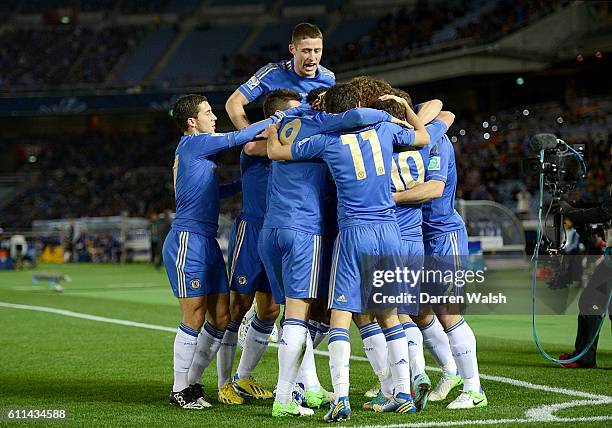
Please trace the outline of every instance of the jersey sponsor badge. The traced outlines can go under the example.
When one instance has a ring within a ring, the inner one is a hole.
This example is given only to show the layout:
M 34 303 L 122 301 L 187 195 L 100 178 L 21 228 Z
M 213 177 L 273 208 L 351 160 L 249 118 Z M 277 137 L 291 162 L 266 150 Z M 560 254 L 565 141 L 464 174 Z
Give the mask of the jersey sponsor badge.
M 191 289 L 196 290 L 200 288 L 201 287 L 201 283 L 200 280 L 196 279 L 194 279 L 190 281 L 190 285 Z
M 440 157 L 438 156 L 433 156 L 429 158 L 428 168 L 426 168 L 430 171 L 440 170 Z
M 247 82 L 247 87 L 251 89 L 255 89 L 260 83 L 260 81 L 256 76 L 252 76 Z

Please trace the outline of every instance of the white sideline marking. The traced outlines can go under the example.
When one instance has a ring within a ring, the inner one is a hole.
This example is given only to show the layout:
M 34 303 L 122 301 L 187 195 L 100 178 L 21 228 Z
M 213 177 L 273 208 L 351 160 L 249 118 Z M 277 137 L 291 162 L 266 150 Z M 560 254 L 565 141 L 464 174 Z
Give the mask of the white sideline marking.
M 480 374 L 481 378 L 520 387 L 576 397 L 586 398 L 586 400 L 577 400 L 549 405 L 543 405 L 528 409 L 525 413 L 526 418 L 508 419 L 497 419 L 425 422 L 410 424 L 380 425 L 361 425 L 355 427 L 364 428 L 393 428 L 408 427 L 421 428 L 441 426 L 492 425 L 515 423 L 560 422 L 584 422 L 612 420 L 612 416 L 574 417 L 565 418 L 555 416 L 554 413 L 560 410 L 574 407 L 592 405 L 612 404 L 612 397 L 603 395 L 530 383 L 525 381 L 499 376 Z M 125 320 L 104 317 L 55 308 L 49 307 L 26 305 L 0 302 L 0 307 L 27 310 L 50 313 L 88 320 L 175 333 L 176 328 L 162 326 Z M 368 361 L 365 357 L 351 355 L 351 359 L 357 361 Z M 314 353 L 318 355 L 329 356 L 328 352 L 315 349 Z M 435 371 L 442 371 L 438 368 L 427 366 L 428 370 Z M 277 347 L 278 345 L 271 343 L 270 346 Z

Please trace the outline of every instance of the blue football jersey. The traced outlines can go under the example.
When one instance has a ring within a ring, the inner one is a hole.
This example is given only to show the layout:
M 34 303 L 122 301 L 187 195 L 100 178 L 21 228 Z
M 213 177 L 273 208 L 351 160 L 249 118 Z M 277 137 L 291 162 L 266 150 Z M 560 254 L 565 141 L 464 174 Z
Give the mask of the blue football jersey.
M 295 73 L 294 68 L 293 60 L 286 60 L 275 63 L 270 63 L 260 69 L 246 82 L 239 87 L 240 92 L 251 102 L 260 97 L 278 89 L 290 89 L 299 93 L 302 98 L 302 102 L 305 102 L 307 94 L 312 90 L 321 87 L 330 87 L 335 85 L 335 74 L 319 64 L 315 77 L 302 77 Z
M 413 188 L 416 185 L 424 182 L 425 178 L 426 168 L 428 164 L 430 148 L 437 140 L 443 136 L 447 129 L 446 125 L 441 121 L 435 120 L 425 127 L 430 137 L 430 145 L 419 147 L 396 148 L 393 154 L 393 158 L 391 180 L 391 188 L 392 192 L 399 192 Z M 421 228 L 422 224 L 422 204 L 401 204 L 396 206 L 396 213 L 397 221 L 401 231 L 402 239 L 413 241 L 422 241 L 423 237 Z
M 215 133 L 183 135 L 176 149 L 173 169 L 176 204 L 176 214 L 172 224 L 173 230 L 188 231 L 212 237 L 216 236 L 218 228 L 219 206 L 219 185 L 216 173 L 217 164 L 213 156 L 226 149 L 252 141 L 259 134 L 270 124 L 276 121 L 271 118 L 256 123 L 242 130 L 228 133 Z
M 457 175 L 454 150 L 452 144 L 445 134 L 430 147 L 430 155 L 425 177 L 425 181 L 432 180 L 438 180 L 445 183 L 444 191 L 441 197 L 430 201 L 424 204 L 422 208 L 423 218 L 423 223 L 422 227 L 424 240 L 428 240 L 436 237 L 465 227 L 463 220 L 459 214 L 455 209 L 455 198 L 457 182 Z
M 242 217 L 248 220 L 259 224 L 260 226 L 263 221 L 266 210 L 266 192 L 268 184 L 269 170 L 270 160 L 264 156 L 251 156 L 246 154 L 242 151 L 240 157 L 240 164 L 242 183 Z
M 328 166 L 337 185 L 338 203 L 338 223 L 340 229 L 362 224 L 396 221 L 395 206 L 390 187 L 391 179 L 393 144 L 410 146 L 414 141 L 414 130 L 403 128 L 393 123 L 383 122 L 349 133 L 320 134 L 298 141 L 292 145 L 292 156 L 294 160 L 322 158 Z
M 321 234 L 323 225 L 322 209 L 326 186 L 327 166 L 321 161 L 316 162 L 272 162 L 268 190 L 268 205 L 264 223 L 264 227 L 273 228 L 290 228 L 313 234 Z M 284 143 L 291 143 L 313 135 L 328 132 L 337 132 L 354 128 L 358 128 L 384 121 L 390 121 L 391 117 L 388 113 L 378 110 L 361 108 L 350 110 L 341 114 L 333 114 L 310 110 L 305 110 L 302 116 L 285 116 L 281 122 L 279 137 Z

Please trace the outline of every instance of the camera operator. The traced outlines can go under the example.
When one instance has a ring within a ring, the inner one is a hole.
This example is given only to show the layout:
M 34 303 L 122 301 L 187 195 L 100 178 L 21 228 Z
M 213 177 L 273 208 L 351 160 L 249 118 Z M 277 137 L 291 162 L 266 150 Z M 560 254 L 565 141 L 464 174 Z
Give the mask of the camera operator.
M 575 225 L 598 224 L 604 223 L 604 230 L 606 245 L 603 256 L 597 261 L 597 265 L 590 281 L 580 298 L 577 334 L 574 353 L 569 354 L 562 354 L 558 359 L 565 360 L 579 354 L 593 340 L 593 344 L 583 356 L 574 362 L 562 364 L 566 368 L 596 368 L 596 353 L 598 340 L 597 331 L 607 310 L 611 318 L 609 307 L 612 277 L 612 185 L 609 185 L 608 191 L 602 202 L 596 207 L 585 209 L 575 208 L 564 201 L 560 201 L 559 206 L 562 215 L 571 219 Z

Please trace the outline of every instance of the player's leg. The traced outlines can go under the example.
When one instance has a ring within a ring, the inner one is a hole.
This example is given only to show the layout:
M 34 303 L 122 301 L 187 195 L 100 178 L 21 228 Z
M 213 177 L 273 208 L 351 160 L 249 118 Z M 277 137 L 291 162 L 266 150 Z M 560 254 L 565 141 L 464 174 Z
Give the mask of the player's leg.
M 200 379 L 204 370 L 208 367 L 220 348 L 224 333 L 229 321 L 229 294 L 226 269 L 224 259 L 218 243 L 215 238 L 208 238 L 207 243 L 208 248 L 206 260 L 206 283 L 208 292 L 206 321 L 200 333 L 195 356 L 189 374 L 190 383 L 197 385 L 201 383 Z
M 225 404 L 241 404 L 245 401 L 234 390 L 231 384 L 233 363 L 238 341 L 238 331 L 242 318 L 252 303 L 254 295 L 240 293 L 237 278 L 246 274 L 241 270 L 245 263 L 240 263 L 242 255 L 247 252 L 242 249 L 247 235 L 248 222 L 239 216 L 234 222 L 230 231 L 228 249 L 228 270 L 230 293 L 230 320 L 228 324 L 217 355 L 218 395 L 219 401 Z M 238 275 L 234 276 L 237 266 L 239 270 Z
M 408 284 L 405 290 L 410 296 L 414 296 L 414 303 L 406 303 L 398 306 L 398 316 L 404 330 L 408 346 L 411 376 L 412 376 L 412 393 L 415 406 L 417 411 L 421 411 L 426 407 L 431 387 L 431 382 L 425 371 L 425 362 L 423 350 L 423 337 L 419 328 L 413 321 L 411 316 L 418 315 L 420 286 L 420 279 L 416 279 L 415 283 Z M 404 266 L 408 267 L 412 272 L 418 272 L 422 270 L 424 262 L 424 247 L 422 241 L 411 241 L 402 239 L 402 257 L 404 261 Z
M 318 287 L 318 295 L 311 305 L 308 327 L 310 333 L 301 366 L 296 379 L 296 393 L 303 395 L 307 406 L 311 408 L 317 408 L 334 400 L 333 393 L 326 391 L 321 385 L 318 377 L 314 353 L 314 351 L 325 338 L 329 332 L 330 313 L 327 309 L 327 287 L 329 279 L 329 271 L 331 267 L 331 258 L 333 250 L 333 238 L 331 238 L 331 245 L 324 240 L 321 258 L 322 264 L 321 276 Z M 331 250 L 327 249 L 331 246 Z
M 168 277 L 173 293 L 178 299 L 183 315 L 174 340 L 173 368 L 174 372 L 174 380 L 170 396 L 170 403 L 186 409 L 203 409 L 205 401 L 199 402 L 199 396 L 190 385 L 188 375 L 196 350 L 199 333 L 204 321 L 206 311 L 207 297 L 203 288 L 190 289 L 186 287 L 189 279 L 193 278 L 187 269 L 193 268 L 192 257 L 187 259 L 189 244 L 189 233 L 171 230 L 166 238 L 163 248 L 163 259 Z M 195 251 L 200 250 L 198 243 L 192 240 L 190 256 Z
M 380 326 L 376 320 L 374 314 L 354 314 L 353 320 L 358 328 L 362 339 L 364 351 L 373 370 L 379 380 L 380 387 L 371 401 L 364 404 L 364 408 L 371 409 L 373 405 L 392 397 L 393 393 L 393 382 L 389 366 L 386 339 Z
M 232 385 L 232 368 L 238 341 L 238 330 L 240 326 L 240 321 L 252 304 L 254 296 L 251 294 L 242 294 L 232 290 L 230 293 L 230 320 L 227 327 L 217 355 L 218 395 L 219 401 L 225 404 L 236 405 L 243 404 L 244 400 L 241 396 L 237 394 Z
M 442 305 L 434 308 L 448 338 L 451 350 L 460 374 L 464 382 L 462 394 L 446 407 L 450 409 L 459 409 L 481 407 L 487 406 L 488 402 L 486 396 L 482 390 L 479 375 L 475 335 L 465 320 L 460 314 L 460 308 L 456 305 Z M 445 236 L 447 241 L 445 245 L 451 249 L 446 254 L 452 255 L 455 272 L 465 268 L 465 259 L 468 254 L 466 229 L 458 230 Z M 462 292 L 455 286 L 452 293 L 458 294 Z
M 289 229 L 278 229 L 277 234 L 282 263 L 282 283 L 286 298 L 282 337 L 279 344 L 278 354 L 279 370 L 276 394 L 272 412 L 272 416 L 282 416 L 313 415 L 313 411 L 299 406 L 293 398 L 293 388 L 303 356 L 309 334 L 307 322 L 312 302 L 317 296 L 320 273 L 321 239 L 319 235 L 310 234 Z
M 252 376 L 253 371 L 263 356 L 267 348 L 274 325 L 275 321 L 279 314 L 280 308 L 274 301 L 270 289 L 265 272 L 262 270 L 255 281 L 264 283 L 266 284 L 257 287 L 262 291 L 257 291 L 255 295 L 257 303 L 257 313 L 252 321 L 246 337 L 243 350 L 234 380 L 234 388 L 240 393 L 259 399 L 273 398 L 272 392 L 259 385 Z
M 360 227 L 354 227 L 339 231 L 336 239 L 333 253 L 328 295 L 328 305 L 331 310 L 330 329 L 328 343 L 330 372 L 336 400 L 330 405 L 330 409 L 324 417 L 324 421 L 333 422 L 350 419 L 351 413 L 349 398 L 349 368 L 351 348 L 349 334 L 349 330 L 353 313 L 362 313 L 360 264 L 361 254 L 367 254 L 374 244 L 369 234 Z

